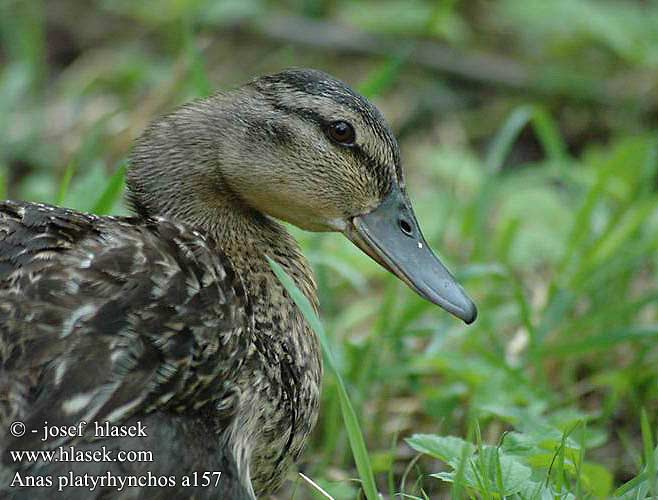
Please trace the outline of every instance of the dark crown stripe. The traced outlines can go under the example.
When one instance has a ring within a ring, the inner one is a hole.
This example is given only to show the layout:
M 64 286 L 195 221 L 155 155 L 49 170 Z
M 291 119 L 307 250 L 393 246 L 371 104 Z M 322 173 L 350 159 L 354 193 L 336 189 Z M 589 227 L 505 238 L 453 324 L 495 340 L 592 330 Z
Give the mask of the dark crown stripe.
M 392 133 L 386 125 L 383 117 L 377 108 L 364 97 L 356 92 L 344 83 L 321 71 L 302 69 L 292 69 L 261 78 L 251 83 L 263 94 L 271 98 L 275 108 L 298 115 L 305 119 L 313 121 L 323 127 L 327 125 L 330 120 L 307 108 L 295 108 L 283 106 L 275 101 L 281 86 L 288 87 L 293 91 L 309 95 L 322 97 L 332 100 L 338 105 L 346 107 L 359 114 L 373 132 L 392 152 L 396 175 L 399 181 L 402 181 L 399 146 Z

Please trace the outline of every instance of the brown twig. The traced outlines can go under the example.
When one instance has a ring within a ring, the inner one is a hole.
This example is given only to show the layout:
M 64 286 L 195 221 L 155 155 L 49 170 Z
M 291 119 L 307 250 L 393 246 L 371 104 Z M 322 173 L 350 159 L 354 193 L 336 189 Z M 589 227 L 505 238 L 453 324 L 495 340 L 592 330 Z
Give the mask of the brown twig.
M 532 67 L 524 65 L 512 59 L 496 54 L 455 49 L 434 41 L 413 39 L 371 34 L 341 25 L 294 16 L 276 15 L 257 19 L 237 27 L 277 41 L 341 53 L 381 56 L 389 56 L 403 53 L 411 64 L 460 79 L 486 85 L 530 92 L 534 94 L 560 97 L 595 103 L 632 103 L 648 110 L 655 110 L 658 105 L 658 98 L 652 87 L 630 89 L 625 85 L 621 90 L 616 79 L 604 81 L 582 75 L 575 75 L 562 69 L 543 66 Z

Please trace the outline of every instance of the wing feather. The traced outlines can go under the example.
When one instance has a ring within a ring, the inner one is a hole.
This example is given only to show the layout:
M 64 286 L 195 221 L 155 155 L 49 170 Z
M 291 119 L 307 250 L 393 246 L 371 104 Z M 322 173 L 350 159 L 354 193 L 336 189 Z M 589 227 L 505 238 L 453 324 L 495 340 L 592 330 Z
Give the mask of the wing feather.
M 242 283 L 214 243 L 195 231 L 170 221 L 156 220 L 145 223 L 136 219 L 99 217 L 40 204 L 0 202 L 0 433 L 11 420 L 24 420 L 28 429 L 42 427 L 45 421 L 52 425 L 74 425 L 79 421 L 107 420 L 118 423 L 132 416 L 164 407 L 178 412 L 210 404 L 229 410 L 234 406 L 228 399 L 237 397 L 230 382 L 242 363 L 250 330 L 250 311 Z M 27 436 L 19 441 L 22 449 L 39 446 L 36 434 L 33 441 Z M 0 442 L 11 443 L 10 438 L 0 436 Z M 64 441 L 48 443 L 57 447 Z

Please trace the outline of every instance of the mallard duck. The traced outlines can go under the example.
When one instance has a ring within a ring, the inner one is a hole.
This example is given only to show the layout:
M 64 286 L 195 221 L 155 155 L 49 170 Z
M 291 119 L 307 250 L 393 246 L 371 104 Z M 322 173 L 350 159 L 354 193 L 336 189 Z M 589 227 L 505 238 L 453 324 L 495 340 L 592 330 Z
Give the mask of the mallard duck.
M 341 232 L 367 254 L 425 298 L 470 324 L 476 317 L 476 307 L 424 240 L 408 197 L 396 140 L 378 109 L 344 83 L 318 70 L 293 69 L 256 79 L 235 90 L 191 102 L 150 124 L 134 147 L 127 176 L 128 195 L 136 217 L 101 217 L 38 203 L 8 201 L 0 203 L 0 437 L 5 495 L 21 498 L 50 498 L 58 477 L 106 476 L 142 478 L 123 487 L 110 480 L 65 490 L 68 498 L 207 498 L 252 499 L 277 490 L 291 464 L 298 459 L 317 418 L 323 367 L 318 339 L 272 271 L 266 255 L 281 265 L 317 310 L 318 302 L 313 274 L 297 243 L 277 219 L 307 230 Z M 52 450 L 65 445 L 84 452 L 102 448 L 115 457 L 119 450 L 149 450 L 153 461 L 17 463 L 10 450 Z M 91 423 L 123 429 L 141 426 L 144 434 L 136 437 L 116 435 L 99 438 Z M 22 489 L 25 477 L 50 475 L 55 483 L 51 488 Z M 199 472 L 197 489 L 182 486 L 182 477 Z M 201 475 L 220 470 L 219 483 L 207 486 Z M 16 438 L 13 422 L 24 423 L 25 435 Z

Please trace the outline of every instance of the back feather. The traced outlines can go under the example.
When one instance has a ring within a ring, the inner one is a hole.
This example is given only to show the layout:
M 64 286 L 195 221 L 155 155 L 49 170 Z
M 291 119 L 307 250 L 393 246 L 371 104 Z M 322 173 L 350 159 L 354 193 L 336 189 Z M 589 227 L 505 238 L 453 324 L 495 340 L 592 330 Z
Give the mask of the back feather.
M 212 241 L 195 231 L 165 220 L 142 221 L 128 218 L 98 217 L 46 205 L 18 202 L 1 202 L 0 207 L 0 433 L 5 432 L 12 421 L 23 420 L 28 430 L 42 428 L 46 420 L 49 425 L 76 425 L 80 420 L 120 423 L 134 415 L 165 408 L 172 412 L 195 411 L 210 405 L 222 412 L 217 417 L 230 419 L 238 396 L 231 375 L 239 372 L 249 342 L 251 316 L 244 288 L 228 261 Z M 19 440 L 0 434 L 0 449 L 26 449 L 40 447 L 39 434 L 27 434 Z M 65 443 L 66 439 L 47 443 L 52 447 Z

